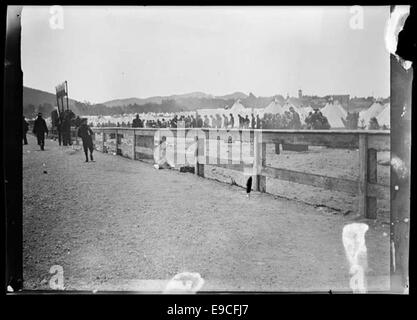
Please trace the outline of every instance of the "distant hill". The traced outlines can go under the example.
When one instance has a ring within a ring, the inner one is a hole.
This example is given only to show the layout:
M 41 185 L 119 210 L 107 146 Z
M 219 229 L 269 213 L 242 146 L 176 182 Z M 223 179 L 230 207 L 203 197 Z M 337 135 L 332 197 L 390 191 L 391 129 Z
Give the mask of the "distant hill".
M 234 92 L 234 93 L 226 95 L 220 96 L 216 96 L 216 98 L 226 100 L 231 100 L 231 99 L 235 100 L 240 99 L 242 100 L 248 98 L 248 95 L 244 94 L 246 93 L 238 92 Z
M 286 100 L 282 95 L 276 95 L 269 97 L 256 97 L 253 93 L 247 94 L 240 92 L 236 92 L 222 96 L 215 96 L 201 92 L 194 92 L 185 94 L 165 96 L 158 96 L 146 98 L 130 98 L 113 100 L 98 104 L 91 104 L 69 99 L 70 108 L 76 114 L 81 116 L 86 115 L 113 115 L 127 113 L 194 111 L 200 109 L 208 109 L 223 108 L 227 105 L 231 106 L 237 99 L 247 108 L 263 108 L 276 98 L 282 105 Z M 56 99 L 55 94 L 27 87 L 23 87 L 23 113 L 26 117 L 31 118 L 35 117 L 37 112 L 42 112 L 47 118 L 56 105 Z M 309 105 L 315 108 L 322 108 L 326 103 L 326 99 L 321 97 L 311 96 L 304 96 L 300 99 L 292 96 L 289 100 L 292 104 L 305 106 Z M 350 100 L 346 110 L 350 112 L 356 112 L 368 108 L 373 102 L 373 97 L 363 98 L 357 98 L 355 97 Z M 389 101 L 389 97 L 385 100 Z
M 179 95 L 161 96 L 156 96 L 145 98 L 132 98 L 118 99 L 107 101 L 100 104 L 104 105 L 108 107 L 125 106 L 137 104 L 138 105 L 144 105 L 150 103 L 155 103 L 159 104 L 166 100 L 171 100 L 194 99 L 210 99 L 214 96 L 201 92 L 193 92 L 191 93 L 183 94 Z
M 23 87 L 23 104 L 24 106 L 30 104 L 37 106 L 46 103 L 48 103 L 54 106 L 56 105 L 57 101 L 56 102 L 56 97 L 55 95 L 48 92 L 43 91 L 26 87 Z
M 53 109 L 57 106 L 57 102 L 55 94 L 40 90 L 27 87 L 23 86 L 23 113 L 25 117 L 32 118 L 39 112 L 42 112 L 47 117 Z M 78 102 L 72 99 L 68 99 L 70 109 L 79 114 L 79 111 L 76 105 Z M 65 106 L 67 101 L 64 101 Z

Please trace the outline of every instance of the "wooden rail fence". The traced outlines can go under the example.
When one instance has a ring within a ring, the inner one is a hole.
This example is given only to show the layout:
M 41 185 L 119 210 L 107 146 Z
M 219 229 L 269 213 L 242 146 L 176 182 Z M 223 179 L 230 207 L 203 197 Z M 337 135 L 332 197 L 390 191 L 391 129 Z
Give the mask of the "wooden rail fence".
M 266 177 L 307 185 L 330 190 L 343 192 L 358 196 L 359 202 L 359 213 L 366 218 L 375 219 L 377 211 L 377 199 L 384 199 L 389 193 L 389 186 L 378 184 L 377 179 L 377 151 L 390 151 L 390 132 L 378 130 L 283 130 L 235 129 L 180 128 L 176 129 L 168 128 L 155 129 L 151 128 L 94 128 L 96 148 L 100 151 L 121 155 L 136 160 L 149 161 L 153 162 L 155 149 L 160 144 L 162 137 L 173 137 L 175 160 L 180 154 L 177 149 L 178 137 L 191 137 L 194 147 L 194 157 L 193 164 L 195 174 L 204 177 L 204 166 L 208 164 L 234 170 L 242 171 L 249 168 L 253 174 L 254 191 L 266 192 Z M 298 144 L 320 146 L 324 146 L 332 148 L 359 149 L 359 180 L 352 180 L 308 173 L 266 166 L 266 144 Z M 240 159 L 232 159 L 232 152 L 233 142 L 238 142 Z M 220 146 L 221 142 L 225 142 L 228 149 L 228 159 L 221 158 Z M 244 159 L 248 152 L 242 152 L 243 143 L 250 144 L 250 162 Z M 212 157 L 213 150 L 209 148 L 210 142 L 213 149 L 213 141 L 217 141 L 217 147 Z

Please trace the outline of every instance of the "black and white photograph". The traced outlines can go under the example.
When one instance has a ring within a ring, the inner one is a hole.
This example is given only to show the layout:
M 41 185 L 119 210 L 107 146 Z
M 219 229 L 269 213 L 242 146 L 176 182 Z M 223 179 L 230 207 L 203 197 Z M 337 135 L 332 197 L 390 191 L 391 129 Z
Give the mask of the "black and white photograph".
M 16 159 L 6 155 L 6 197 L 11 197 L 6 208 L 8 250 L 6 275 L 8 292 L 127 292 L 169 294 L 188 294 L 233 292 L 366 293 L 409 294 L 409 255 L 412 81 L 415 46 L 407 37 L 415 27 L 414 9 L 411 5 L 347 6 L 7 6 L 4 102 L 5 130 L 19 139 L 5 136 L 7 148 L 18 148 Z M 217 311 L 245 315 L 244 305 L 237 309 Z M 12 204 L 21 206 L 15 211 L 7 207 Z M 8 170 L 18 170 L 18 175 L 8 175 Z M 176 308 L 166 313 L 183 314 Z

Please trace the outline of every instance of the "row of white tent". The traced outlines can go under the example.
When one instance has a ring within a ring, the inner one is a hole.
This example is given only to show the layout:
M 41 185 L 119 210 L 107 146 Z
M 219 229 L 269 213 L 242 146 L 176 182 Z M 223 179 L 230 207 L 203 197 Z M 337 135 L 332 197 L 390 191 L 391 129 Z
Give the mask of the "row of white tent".
M 389 103 L 383 104 L 376 102 L 375 102 L 366 110 L 360 112 L 359 115 L 359 124 L 360 126 L 362 122 L 366 125 L 368 125 L 371 118 L 375 117 L 376 118 L 379 125 L 381 126 L 386 125 L 384 126 L 390 127 L 390 105 Z
M 235 124 L 239 114 L 244 117 L 247 115 L 251 120 L 251 115 L 263 117 L 264 114 L 283 114 L 293 108 L 300 115 L 300 119 L 303 124 L 310 112 L 315 112 L 311 106 L 303 107 L 298 107 L 288 103 L 281 104 L 276 100 L 272 101 L 266 108 L 247 108 L 243 106 L 239 99 L 230 107 L 212 109 L 198 109 L 197 113 L 203 117 L 206 116 L 215 116 L 216 114 L 229 116 L 231 114 L 235 117 Z M 364 124 L 368 126 L 371 118 L 376 117 L 380 126 L 385 125 L 389 128 L 390 122 L 390 107 L 389 103 L 383 105 L 379 103 L 374 103 L 366 110 L 359 112 L 359 125 Z M 346 119 L 347 115 L 347 111 L 338 102 L 326 104 L 320 111 L 328 120 L 331 128 L 343 128 L 345 127 L 342 119 Z M 89 122 L 95 125 L 109 122 L 131 123 L 136 114 L 125 114 L 117 116 L 87 116 Z M 195 111 L 183 111 L 185 112 L 167 113 L 141 113 L 139 115 L 142 120 L 167 120 L 172 119 L 175 115 L 180 116 L 197 115 Z

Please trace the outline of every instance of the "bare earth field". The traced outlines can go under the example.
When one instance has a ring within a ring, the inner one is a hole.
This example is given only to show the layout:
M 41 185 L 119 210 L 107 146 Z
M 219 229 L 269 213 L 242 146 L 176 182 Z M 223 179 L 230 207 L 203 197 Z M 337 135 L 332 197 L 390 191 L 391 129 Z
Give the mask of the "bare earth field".
M 349 290 L 349 268 L 342 242 L 342 229 L 348 223 L 362 221 L 369 225 L 366 240 L 369 267 L 367 277 L 369 290 L 388 290 L 389 281 L 389 226 L 379 221 L 362 220 L 350 214 L 345 216 L 332 210 L 267 194 L 253 193 L 250 201 L 246 197 L 245 190 L 240 187 L 172 170 L 156 170 L 148 164 L 112 155 L 95 152 L 96 162 L 84 163 L 84 154 L 47 139 L 45 152 L 39 151 L 34 137 L 29 136 L 29 145 L 23 147 L 23 191 L 24 287 L 29 290 L 48 289 L 51 265 L 62 265 L 64 272 L 65 290 L 161 290 L 166 282 L 176 274 L 184 271 L 197 272 L 206 280 L 202 291 L 234 290 L 239 291 L 308 291 Z M 353 175 L 348 158 L 344 157 L 345 164 L 338 164 L 342 175 Z M 292 157 L 291 165 L 308 170 L 299 153 Z M 317 198 L 317 193 L 308 195 L 301 189 L 293 189 L 292 196 Z M 345 205 L 345 199 L 337 199 L 338 195 L 333 194 L 334 201 Z M 280 166 L 286 166 L 285 156 L 280 155 Z
M 355 180 L 359 180 L 359 164 L 358 150 L 336 149 L 321 147 L 309 146 L 309 150 L 305 152 L 281 151 L 280 155 L 275 154 L 275 146 L 271 144 L 267 144 L 267 152 L 266 165 L 272 167 L 327 176 Z M 300 201 L 317 206 L 325 206 L 334 210 L 332 211 L 355 216 L 357 213 L 358 200 L 356 196 L 342 192 L 332 191 L 291 182 L 267 178 L 266 192 L 271 194 L 290 199 Z M 240 186 L 246 186 L 247 177 L 240 172 L 214 166 L 209 166 L 205 171 L 205 176 L 220 181 L 230 183 L 235 183 Z M 390 200 L 378 200 L 378 206 L 377 213 L 379 222 L 389 223 Z M 378 176 L 377 179 L 378 183 L 389 187 L 390 183 L 390 167 L 378 164 L 377 169 Z M 389 161 L 390 157 L 390 152 L 379 152 L 377 156 L 378 162 Z M 389 198 L 389 188 L 385 197 Z M 223 155 L 227 158 L 227 152 Z

